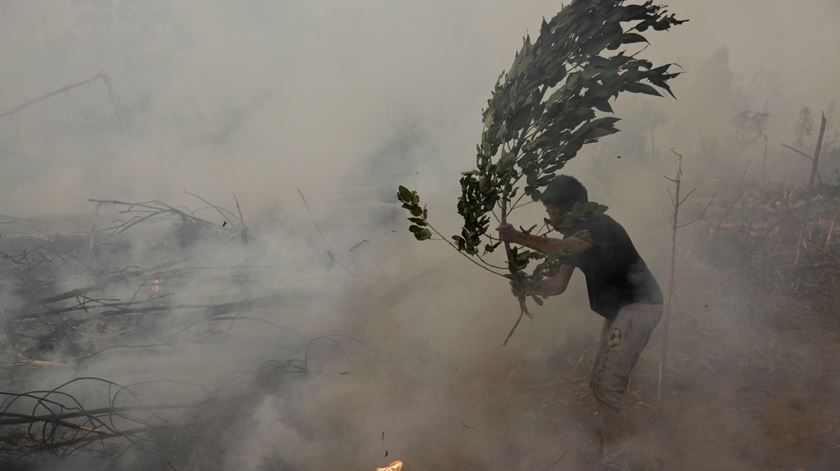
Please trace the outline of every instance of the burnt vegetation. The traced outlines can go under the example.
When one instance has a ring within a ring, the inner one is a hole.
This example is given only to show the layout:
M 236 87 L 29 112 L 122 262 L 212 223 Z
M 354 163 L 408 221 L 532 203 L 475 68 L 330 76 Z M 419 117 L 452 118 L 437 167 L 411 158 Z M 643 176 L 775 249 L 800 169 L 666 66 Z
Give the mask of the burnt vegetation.
M 336 242 L 337 230 L 299 188 L 284 205 L 301 209 L 300 221 L 270 221 L 233 195 L 221 202 L 195 193 L 183 193 L 178 204 L 159 200 L 151 189 L 141 201 L 115 193 L 85 195 L 88 212 L 50 217 L 0 213 L 0 470 L 100 469 L 175 470 L 273 469 L 349 469 L 348 460 L 369 459 L 352 448 L 374 441 L 377 459 L 363 462 L 367 469 L 405 458 L 405 471 L 485 470 L 487 462 L 547 471 L 595 467 L 599 449 L 590 432 L 598 422 L 587 382 L 594 339 L 582 334 L 559 341 L 567 332 L 540 333 L 542 318 L 515 345 L 472 370 L 437 350 L 454 330 L 459 352 L 508 341 L 532 303 L 556 307 L 534 293 L 519 299 L 520 316 L 491 331 L 488 312 L 477 312 L 469 329 L 443 324 L 415 331 L 399 301 L 426 288 L 431 304 L 405 309 L 412 316 L 432 305 L 450 317 L 467 316 L 464 299 L 443 300 L 441 274 L 413 260 L 396 275 L 364 259 L 381 248 L 376 232 L 436 241 L 489 274 L 486 290 L 507 290 L 509 281 L 537 281 L 555 272 L 564 258 L 503 245 L 489 229 L 529 204 L 573 158 L 593 148 L 592 167 L 603 182 L 637 178 L 636 165 L 652 176 L 638 187 L 657 193 L 664 223 L 644 235 L 667 295 L 667 322 L 651 338 L 655 359 L 643 357 L 629 387 L 639 440 L 653 444 L 666 469 L 735 469 L 834 470 L 840 462 L 839 381 L 832 372 L 840 355 L 840 237 L 840 122 L 834 106 L 797 106 L 786 116 L 755 102 L 713 118 L 728 127 L 721 136 L 704 136 L 697 145 L 677 142 L 669 153 L 659 151 L 674 116 L 652 107 L 619 121 L 617 99 L 681 96 L 682 68 L 645 59 L 648 44 L 684 22 L 658 4 L 575 0 L 524 39 L 509 69 L 500 74 L 482 113 L 482 130 L 474 158 L 466 158 L 453 209 L 464 224 L 451 236 L 429 216 L 433 201 L 403 185 L 427 150 L 428 130 L 406 130 L 357 172 L 378 174 L 369 208 L 377 225 L 350 243 Z M 99 137 L 97 150 L 108 154 L 136 138 L 143 99 L 127 104 L 111 74 L 100 72 L 19 100 L 0 110 L 0 158 L 0 170 L 38 176 L 40 163 L 26 152 L 27 140 L 60 141 L 53 129 L 34 128 L 22 116 L 83 91 L 101 101 L 99 113 L 75 110 L 76 118 Z M 284 243 L 281 261 L 269 246 L 293 231 L 307 240 L 299 247 Z M 521 353 L 541 341 L 551 335 L 549 353 L 536 359 Z M 594 202 L 576 207 L 569 219 L 607 210 L 606 206 Z M 348 399 L 349 380 L 360 382 L 365 408 Z M 553 229 L 547 222 L 522 231 L 545 236 Z M 615 150 L 610 143 L 626 134 L 634 145 Z M 330 315 L 342 320 L 323 324 L 306 318 Z M 425 387 L 441 395 L 423 403 Z M 322 450 L 321 443 L 342 444 L 343 450 Z M 406 365 L 429 367 L 425 377 Z M 418 422 L 391 423 L 392 415 Z M 402 260 L 396 250 L 381 257 Z M 98 162 L 84 171 L 103 172 Z M 592 181 L 601 194 L 608 184 Z M 395 214 L 409 211 L 408 224 Z M 319 403 L 310 397 L 330 391 Z M 646 123 L 633 131 L 631 119 Z

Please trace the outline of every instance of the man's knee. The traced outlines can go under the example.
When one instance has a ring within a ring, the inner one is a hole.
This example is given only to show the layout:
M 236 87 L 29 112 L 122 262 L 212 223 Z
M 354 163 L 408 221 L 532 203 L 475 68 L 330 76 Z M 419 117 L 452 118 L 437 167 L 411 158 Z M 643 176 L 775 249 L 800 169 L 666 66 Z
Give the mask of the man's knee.
M 594 378 L 590 385 L 594 396 L 597 401 L 610 407 L 617 410 L 622 410 L 622 394 L 626 388 L 626 381 L 622 387 L 621 381 L 616 378 L 601 377 Z

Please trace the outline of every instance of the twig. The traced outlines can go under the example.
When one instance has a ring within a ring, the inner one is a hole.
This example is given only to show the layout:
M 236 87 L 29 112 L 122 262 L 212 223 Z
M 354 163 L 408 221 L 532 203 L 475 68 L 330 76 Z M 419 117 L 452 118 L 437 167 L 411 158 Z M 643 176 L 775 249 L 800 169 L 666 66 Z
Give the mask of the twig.
M 508 342 L 520 324 L 523 316 L 526 315 L 533 320 L 533 316 L 529 311 L 526 304 L 526 298 L 524 294 L 519 294 L 517 297 L 520 309 L 520 314 L 510 331 L 503 342 L 502 347 L 506 346 Z M 509 242 L 505 241 L 504 244 L 506 254 L 508 261 L 508 269 L 514 275 L 513 262 L 514 258 L 512 249 Z M 507 207 L 508 199 L 503 197 L 500 202 L 501 223 L 506 225 L 509 212 Z M 520 140 L 524 137 L 527 128 L 522 131 L 520 136 Z M 510 187 L 505 189 L 505 194 L 510 194 Z M 519 149 L 517 147 L 515 154 L 518 154 Z M 519 281 L 514 279 L 513 281 Z
M 99 377 L 79 377 L 69 380 L 53 389 L 30 391 L 22 393 L 0 392 L 0 425 L 12 426 L 28 424 L 26 436 L 37 445 L 28 447 L 28 454 L 46 450 L 60 450 L 61 456 L 67 456 L 89 444 L 113 438 L 126 439 L 130 444 L 159 458 L 156 453 L 141 445 L 149 439 L 143 435 L 169 425 L 156 411 L 171 409 L 183 409 L 196 407 L 188 404 L 149 406 L 144 405 L 130 388 Z M 108 407 L 89 409 L 65 389 L 79 382 L 104 384 L 107 388 Z M 116 402 L 120 392 L 126 392 L 136 404 L 132 406 L 117 406 Z M 148 412 L 160 424 L 155 424 L 132 413 L 139 411 Z M 31 401 L 33 405 L 30 413 L 13 412 L 11 407 L 25 407 Z M 117 426 L 116 418 L 121 425 L 132 424 L 140 426 L 128 429 Z
M 522 307 L 523 305 L 522 301 L 520 301 L 520 306 L 521 310 L 519 315 L 516 321 L 504 340 L 502 346 L 506 346 L 508 342 L 518 327 L 521 322 L 522 318 L 526 315 L 526 309 Z
M 827 120 L 824 113 L 821 113 L 821 120 L 820 129 L 817 142 L 812 161 L 812 166 L 808 184 L 809 194 L 812 189 L 816 178 L 819 172 L 819 162 Z
M 369 243 L 369 241 L 365 239 L 362 240 L 353 246 L 348 250 L 348 254 L 349 253 L 358 248 L 364 244 Z
M 680 195 L 682 174 L 682 155 L 671 149 L 672 153 L 677 156 L 677 167 L 675 178 L 669 180 L 675 183 L 674 210 L 672 217 L 671 255 L 667 299 L 664 309 L 664 316 L 663 333 L 658 374 L 658 399 L 661 407 L 663 395 L 668 348 L 668 337 L 675 280 L 676 248 L 677 238 L 677 234 L 679 226 L 679 211 L 681 204 L 685 201 L 680 199 Z
M 237 197 L 234 192 L 233 196 L 239 217 L 241 226 L 242 226 L 241 231 L 241 235 L 243 244 L 246 244 L 248 241 L 248 229 L 244 219 L 244 215 L 243 214 Z
M 174 215 L 178 217 L 183 221 L 199 224 L 216 230 L 220 229 L 218 224 L 200 218 L 188 212 L 184 209 L 180 209 L 161 201 L 157 200 L 138 202 L 129 202 L 117 200 L 110 200 L 88 199 L 89 202 L 95 203 L 98 207 L 104 205 L 122 206 L 126 208 L 120 211 L 123 214 L 134 214 L 131 218 L 126 221 L 101 229 L 100 232 L 111 232 L 112 234 L 118 234 L 123 233 L 132 227 L 143 222 L 156 220 L 155 218 L 162 217 L 166 215 Z M 212 207 L 214 207 L 211 203 L 206 203 Z M 218 211 L 224 209 L 216 207 Z M 202 199 L 198 195 L 192 195 Z
M 125 140 L 127 137 L 127 127 L 119 110 L 115 97 L 113 90 L 112 81 L 111 77 L 103 72 L 99 74 L 105 83 L 107 90 L 108 96 L 114 109 L 114 112 L 120 125 L 123 137 Z
M 327 247 L 327 253 L 331 260 L 338 265 L 343 269 L 349 274 L 352 272 L 337 260 L 333 254 L 333 250 L 331 245 L 319 227 L 314 218 L 304 195 L 301 190 L 297 187 L 297 191 L 301 198 L 310 219 L 313 225 L 321 238 Z
M 13 413 L 4 411 L 0 411 L 0 426 L 16 425 L 37 422 L 51 422 L 57 420 L 66 420 L 72 418 L 101 415 L 105 414 L 110 415 L 124 412 L 158 410 L 167 410 L 197 408 L 192 404 L 169 404 L 171 405 L 144 406 L 108 407 L 55 414 L 32 415 Z M 0 391 L 0 396 L 13 396 L 17 394 Z
M 70 364 L 56 361 L 40 360 L 31 359 L 20 353 L 16 353 L 16 357 L 15 364 L 18 365 L 41 366 L 42 367 L 73 367 Z
M 701 211 L 696 217 L 685 223 L 680 224 L 676 227 L 683 228 L 688 226 L 705 217 L 708 209 L 713 202 L 715 198 L 717 193 L 714 193 L 711 197 L 706 203 Z
M 35 104 L 45 100 L 53 96 L 57 95 L 75 88 L 81 87 L 95 81 L 96 80 L 105 77 L 103 73 L 99 73 L 91 77 L 79 82 L 64 86 L 35 98 L 33 98 L 22 103 L 11 107 L 4 111 L 0 112 L 0 118 L 3 118 L 19 112 Z
M 445 242 L 457 252 L 477 266 L 495 275 L 505 278 L 508 278 L 503 273 L 497 272 L 494 270 L 477 261 L 473 258 L 463 252 L 448 239 L 444 236 L 431 224 L 427 223 L 430 230 L 432 230 L 441 240 Z
M 827 234 L 824 240 L 822 245 L 824 247 L 830 243 L 834 228 L 835 224 L 835 222 L 832 218 L 830 225 L 829 230 L 828 228 Z
M 719 220 L 718 224 L 715 229 L 714 234 L 717 234 L 720 230 L 725 220 L 729 215 L 736 204 L 743 199 L 744 195 L 744 189 L 743 182 L 747 172 L 750 166 L 749 162 L 745 167 L 741 177 L 741 191 L 738 197 L 731 202 L 727 207 L 723 214 Z
M 226 209 L 216 205 L 210 202 L 206 199 L 198 195 L 185 190 L 184 192 L 189 195 L 194 197 L 207 205 L 216 211 L 221 217 L 223 221 L 228 221 L 232 216 L 236 217 L 232 212 Z M 238 219 L 241 226 L 243 224 L 240 217 Z M 197 212 L 198 210 L 194 211 Z
M 813 156 L 810 155 L 800 150 L 786 144 L 782 143 L 781 145 L 786 148 L 792 151 L 809 160 L 810 161 L 814 161 Z
M 766 174 L 767 162 L 768 142 L 768 138 L 766 132 L 763 132 L 762 134 L 764 142 L 763 154 L 762 163 L 762 184 L 766 184 L 767 178 Z
M 94 224 L 91 228 L 88 247 L 87 259 L 90 260 L 92 257 L 94 252 L 96 239 L 96 225 Z
M 566 455 L 568 450 L 564 450 L 560 457 L 548 467 L 545 471 L 550 471 L 556 467 L 564 458 Z
M 818 170 L 819 160 L 823 142 L 823 139 L 827 122 L 824 113 L 821 113 L 821 119 L 820 130 L 812 162 L 811 170 L 807 188 L 806 201 L 802 213 L 802 219 L 799 234 L 796 245 L 793 267 L 798 268 L 801 258 L 801 251 L 804 246 L 809 217 L 810 204 L 812 200 L 814 183 L 819 171 Z

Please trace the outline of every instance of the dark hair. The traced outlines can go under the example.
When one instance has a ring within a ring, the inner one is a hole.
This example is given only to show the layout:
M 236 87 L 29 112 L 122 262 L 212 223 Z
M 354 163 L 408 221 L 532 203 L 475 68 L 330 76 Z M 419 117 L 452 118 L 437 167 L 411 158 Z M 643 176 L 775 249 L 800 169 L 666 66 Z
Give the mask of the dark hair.
M 570 176 L 564 175 L 559 175 L 549 183 L 543 192 L 540 199 L 544 204 L 564 208 L 570 208 L 576 203 L 583 203 L 588 202 L 588 196 L 587 191 L 583 185 L 576 179 Z

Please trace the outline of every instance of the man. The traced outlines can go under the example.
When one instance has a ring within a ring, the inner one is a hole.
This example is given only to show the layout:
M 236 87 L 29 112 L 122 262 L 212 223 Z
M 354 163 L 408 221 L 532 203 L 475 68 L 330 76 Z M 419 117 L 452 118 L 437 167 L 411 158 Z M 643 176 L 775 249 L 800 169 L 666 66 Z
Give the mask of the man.
M 624 398 L 631 372 L 662 314 L 662 295 L 659 286 L 622 226 L 610 217 L 602 213 L 589 215 L 557 229 L 564 235 L 563 239 L 549 238 L 521 233 L 508 223 L 497 227 L 500 239 L 546 253 L 569 253 L 558 273 L 535 286 L 513 286 L 514 293 L 533 292 L 544 296 L 563 294 L 575 268 L 579 268 L 585 275 L 591 310 L 604 318 L 597 354 L 590 382 L 597 404 L 602 426 L 604 467 L 608 470 L 628 470 L 630 458 L 626 442 L 628 426 Z M 569 176 L 558 176 L 546 189 L 541 199 L 552 222 L 557 222 L 559 217 L 572 211 L 576 204 L 588 202 L 587 190 L 579 181 Z

